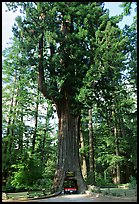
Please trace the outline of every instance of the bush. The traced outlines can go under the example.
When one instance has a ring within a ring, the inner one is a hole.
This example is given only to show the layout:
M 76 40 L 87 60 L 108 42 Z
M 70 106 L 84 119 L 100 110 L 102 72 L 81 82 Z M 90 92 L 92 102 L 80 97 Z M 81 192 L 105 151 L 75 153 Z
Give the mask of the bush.
M 7 193 L 16 192 L 16 188 L 9 184 L 8 184 L 4 186 L 3 185 L 2 191 Z
M 53 180 L 52 180 L 48 178 L 43 178 L 45 179 L 39 179 L 38 181 L 38 185 L 41 189 L 44 188 L 50 190 L 53 183 Z
M 129 189 L 136 189 L 137 187 L 137 182 L 135 177 L 131 176 L 130 177 Z
M 116 196 L 118 194 L 115 192 L 110 193 L 113 195 L 111 196 Z
M 116 185 L 112 183 L 110 178 L 104 179 L 104 177 L 100 174 L 99 173 L 95 175 L 95 181 L 97 186 L 104 187 L 111 187 Z
M 108 191 L 104 191 L 103 194 L 104 195 L 108 195 L 110 193 Z
M 92 185 L 94 186 L 88 185 L 88 190 L 95 193 L 101 193 L 100 187 L 96 186 Z
M 10 184 L 14 187 L 19 191 L 24 190 L 28 190 L 29 187 L 32 187 L 37 184 L 37 180 L 42 178 L 42 174 L 41 165 L 39 165 L 39 161 L 35 158 L 31 157 L 27 159 L 26 163 L 21 163 L 23 162 L 16 164 L 18 165 L 12 165 L 12 166 L 14 169 L 14 171 L 12 176 L 10 180 Z

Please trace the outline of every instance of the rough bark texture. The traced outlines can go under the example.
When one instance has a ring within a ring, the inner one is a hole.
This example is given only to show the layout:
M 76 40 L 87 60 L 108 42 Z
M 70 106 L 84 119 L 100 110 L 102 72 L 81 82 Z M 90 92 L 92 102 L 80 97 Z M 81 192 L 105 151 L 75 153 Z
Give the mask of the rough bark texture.
M 32 153 L 34 153 L 36 140 L 37 133 L 38 119 L 38 115 L 39 101 L 38 103 L 39 97 L 39 89 L 37 92 L 37 99 L 36 103 L 35 116 L 35 125 L 33 137 L 32 144 Z
M 82 176 L 80 164 L 79 159 L 79 132 L 80 114 L 73 114 L 72 115 L 73 111 L 72 105 L 74 105 L 74 101 L 72 104 L 72 99 L 74 94 L 71 89 L 70 85 L 70 81 L 65 81 L 64 86 L 62 87 L 60 92 L 62 97 L 61 99 L 57 99 L 48 92 L 47 87 L 45 82 L 43 64 L 43 34 L 42 34 L 39 40 L 39 45 L 38 49 L 39 53 L 39 62 L 38 71 L 39 73 L 38 78 L 38 82 L 39 90 L 41 91 L 45 98 L 52 100 L 55 104 L 57 109 L 57 113 L 59 121 L 59 125 L 58 146 L 58 156 L 57 167 L 54 180 L 53 187 L 52 191 L 55 192 L 61 191 L 63 187 L 63 183 L 66 175 L 65 176 L 66 171 L 71 171 L 75 173 L 74 177 L 77 181 L 78 189 L 79 192 L 84 192 L 86 188 L 86 186 Z M 68 61 L 62 63 L 64 65 L 66 70 L 67 66 Z M 51 55 L 53 54 L 52 52 Z
M 61 191 L 62 189 L 64 180 L 66 175 L 66 171 L 71 171 L 75 173 L 74 177 L 77 181 L 78 187 L 79 192 L 83 192 L 86 188 L 82 175 L 81 170 L 79 159 L 79 127 L 80 119 L 79 115 L 75 115 L 71 114 L 71 111 L 68 102 L 63 100 L 63 103 L 57 104 L 57 110 L 59 121 L 59 125 L 58 146 L 58 157 L 57 170 L 56 170 L 54 182 L 53 189 L 54 192 Z

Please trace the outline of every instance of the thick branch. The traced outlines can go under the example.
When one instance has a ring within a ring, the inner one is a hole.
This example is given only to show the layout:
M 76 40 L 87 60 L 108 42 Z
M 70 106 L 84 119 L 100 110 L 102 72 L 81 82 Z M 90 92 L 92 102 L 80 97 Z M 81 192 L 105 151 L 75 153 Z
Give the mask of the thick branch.
M 45 81 L 44 74 L 43 59 L 43 32 L 39 40 L 39 46 L 38 48 L 39 54 L 38 58 L 39 57 L 38 73 L 38 86 L 40 91 L 41 91 L 45 98 L 50 99 L 52 98 L 50 96 L 47 92 L 47 87 Z

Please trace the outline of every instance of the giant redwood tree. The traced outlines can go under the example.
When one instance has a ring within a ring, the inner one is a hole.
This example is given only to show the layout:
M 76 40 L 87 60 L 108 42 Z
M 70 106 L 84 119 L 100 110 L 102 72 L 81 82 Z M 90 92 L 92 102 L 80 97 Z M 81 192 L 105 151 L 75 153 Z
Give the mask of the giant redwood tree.
M 102 36 L 108 21 L 112 21 L 111 20 L 106 9 L 105 11 L 102 2 L 11 2 L 7 4 L 8 9 L 16 10 L 20 6 L 23 13 L 23 17 L 17 16 L 16 23 L 13 27 L 14 35 L 21 40 L 21 48 L 27 56 L 28 62 L 31 67 L 31 72 L 38 72 L 38 79 L 39 89 L 46 99 L 50 99 L 55 104 L 59 121 L 58 140 L 57 168 L 55 174 L 53 189 L 54 192 L 61 191 L 66 172 L 70 171 L 74 172 L 74 176 L 77 181 L 80 192 L 83 192 L 86 188 L 81 172 L 79 160 L 79 141 L 80 119 L 82 104 L 78 98 L 79 93 L 83 85 L 84 78 L 88 72 L 88 70 L 93 68 L 97 79 L 100 75 L 98 71 L 98 67 L 101 68 L 101 73 L 105 69 L 104 64 L 101 64 L 101 58 L 98 52 L 96 55 L 98 49 L 96 30 L 102 30 Z M 112 26 L 117 26 L 113 19 Z M 120 41 L 119 36 L 115 35 L 118 39 Z M 114 75 L 114 71 L 112 68 L 111 71 Z M 93 87 L 94 82 L 91 82 Z M 96 56 L 99 58 L 96 60 Z M 111 49 L 112 46 L 108 47 Z M 119 30 L 115 32 L 120 32 Z

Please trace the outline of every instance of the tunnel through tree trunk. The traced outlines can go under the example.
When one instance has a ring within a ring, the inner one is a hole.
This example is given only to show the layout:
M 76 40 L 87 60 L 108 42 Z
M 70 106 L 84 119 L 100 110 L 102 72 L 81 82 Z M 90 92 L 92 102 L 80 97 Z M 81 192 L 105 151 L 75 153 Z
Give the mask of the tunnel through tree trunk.
M 53 190 L 54 192 L 61 191 L 63 186 L 64 178 L 65 180 L 66 172 L 69 171 L 74 172 L 74 177 L 77 181 L 78 188 L 79 192 L 84 192 L 86 188 L 86 186 L 82 176 L 79 158 L 79 133 L 80 115 L 76 115 L 72 114 L 72 111 L 67 100 L 63 100 L 62 104 L 60 103 L 57 104 L 57 111 L 59 122 L 58 146 L 58 154 L 57 169 L 56 169 L 54 181 L 53 186 Z

